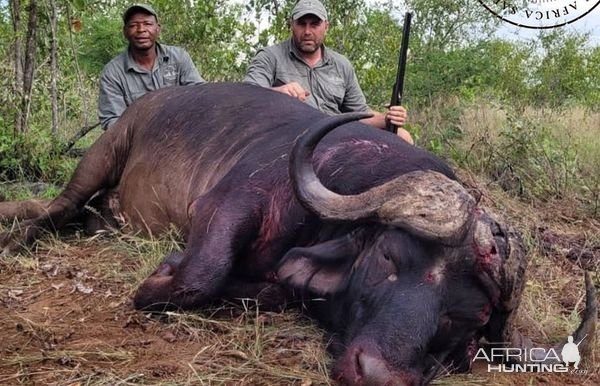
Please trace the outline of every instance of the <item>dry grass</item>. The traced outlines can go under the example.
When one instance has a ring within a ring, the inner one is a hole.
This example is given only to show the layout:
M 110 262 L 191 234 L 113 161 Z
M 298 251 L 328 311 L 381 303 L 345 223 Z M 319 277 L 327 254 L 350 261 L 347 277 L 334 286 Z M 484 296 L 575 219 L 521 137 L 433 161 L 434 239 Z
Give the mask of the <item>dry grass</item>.
M 555 109 L 526 107 L 522 112 L 516 113 L 520 117 L 534 121 L 542 121 L 552 129 L 554 134 L 565 141 L 572 141 L 586 146 L 590 152 L 598 153 L 600 145 L 600 112 L 594 112 L 581 107 L 574 107 L 566 109 Z M 507 119 L 507 112 L 504 106 L 493 103 L 479 103 L 463 109 L 460 118 L 460 126 L 464 133 L 466 138 L 472 141 L 483 136 L 488 136 L 492 138 L 497 138 L 505 126 Z
M 113 234 L 117 241 L 110 248 L 127 255 L 133 270 L 129 271 L 127 275 L 124 279 L 132 281 L 136 286 L 153 272 L 164 257 L 170 253 L 176 251 L 181 251 L 183 247 L 182 238 L 177 230 L 172 229 L 164 234 L 157 237 L 126 233 L 117 232 Z M 124 274 L 121 270 L 108 271 L 117 276 Z
M 489 176 L 504 189 L 534 205 L 550 203 L 556 205 L 558 214 L 577 219 L 592 217 L 600 220 L 600 131 L 600 113 L 577 107 L 558 109 L 540 109 L 526 108 L 521 111 L 491 101 L 481 101 L 467 104 L 456 99 L 438 100 L 432 106 L 410 116 L 422 132 L 421 144 L 426 145 L 447 159 L 453 159 L 459 166 L 482 176 Z
M 141 279 L 140 271 L 150 272 L 164 254 L 180 246 L 173 234 L 155 241 L 121 234 L 104 237 L 82 238 L 75 234 L 61 238 L 49 236 L 38 242 L 34 253 L 29 252 L 0 262 L 0 301 L 10 311 L 0 316 L 0 340 L 8 343 L 0 349 L 0 384 L 71 384 L 112 385 L 116 384 L 245 385 L 303 384 L 308 385 L 329 384 L 327 372 L 329 362 L 322 333 L 313 322 L 294 310 L 278 313 L 260 311 L 250 299 L 239 305 L 226 305 L 196 313 L 168 313 L 154 318 L 132 310 L 129 298 Z
M 325 353 L 322 334 L 311 322 L 295 312 L 277 313 L 259 311 L 250 307 L 243 310 L 222 308 L 214 310 L 206 317 L 187 313 L 181 314 L 167 313 L 168 320 L 172 327 L 171 331 L 177 335 L 186 335 L 192 340 L 200 342 L 212 342 L 203 347 L 188 364 L 193 371 L 193 380 L 207 385 L 211 382 L 224 383 L 234 383 L 239 380 L 253 384 L 267 384 L 290 383 L 300 380 L 307 380 L 325 384 L 329 382 L 326 367 L 328 359 Z

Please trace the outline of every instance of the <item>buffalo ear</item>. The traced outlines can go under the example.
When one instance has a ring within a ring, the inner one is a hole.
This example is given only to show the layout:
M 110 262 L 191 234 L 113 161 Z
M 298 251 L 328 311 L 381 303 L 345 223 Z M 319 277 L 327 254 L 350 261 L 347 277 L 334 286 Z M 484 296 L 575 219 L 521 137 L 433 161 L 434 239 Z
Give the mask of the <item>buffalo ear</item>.
M 510 342 L 513 337 L 513 331 L 515 331 L 515 324 L 516 312 L 519 306 L 526 283 L 526 270 L 528 262 L 525 245 L 519 233 L 513 230 L 508 230 L 508 242 L 505 254 L 507 255 L 503 262 L 498 276 L 499 280 L 498 285 L 500 289 L 500 296 L 493 310 L 485 331 L 486 338 L 491 342 Z
M 342 290 L 345 286 L 353 264 L 358 254 L 358 244 L 353 235 L 348 235 L 343 237 L 331 240 L 309 247 L 299 247 L 291 249 L 283 258 L 278 267 L 277 274 L 280 281 L 294 288 L 304 290 L 319 295 L 331 295 Z

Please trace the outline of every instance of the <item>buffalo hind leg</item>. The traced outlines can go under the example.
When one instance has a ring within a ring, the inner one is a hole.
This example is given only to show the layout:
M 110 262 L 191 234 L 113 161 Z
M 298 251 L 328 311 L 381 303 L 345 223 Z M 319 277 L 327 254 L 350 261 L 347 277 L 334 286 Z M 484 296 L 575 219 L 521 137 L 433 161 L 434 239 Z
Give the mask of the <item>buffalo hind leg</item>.
M 45 214 L 52 200 L 30 199 L 32 200 L 18 201 L 14 201 L 0 202 L 0 222 L 11 222 L 35 218 Z
M 118 229 L 123 223 L 120 217 L 120 208 L 118 191 L 114 190 L 109 190 L 102 192 L 94 197 L 85 205 L 85 209 L 82 214 L 82 222 L 84 226 L 84 230 L 87 235 L 94 235 L 101 232 Z
M 29 218 L 7 232 L 0 234 L 0 254 L 12 254 L 17 252 L 24 246 L 28 246 L 36 240 L 42 231 L 47 229 L 58 230 L 81 213 L 84 206 L 92 197 L 98 191 L 116 186 L 122 173 L 129 149 L 129 127 L 127 127 L 129 119 L 120 119 L 111 129 L 107 131 L 99 138 L 86 153 L 80 162 L 66 188 L 37 216 Z
M 9 254 L 16 251 L 22 246 L 26 246 L 33 242 L 42 227 L 36 226 L 32 220 L 43 218 L 47 213 L 52 200 L 46 200 L 32 199 L 32 200 L 8 202 L 0 202 L 0 223 L 10 224 L 10 230 L 0 234 L 0 244 L 4 249 L 0 254 Z M 80 211 L 79 216 L 73 221 L 83 223 L 85 234 L 92 235 L 104 230 L 115 229 L 121 224 L 117 218 L 118 210 L 114 205 L 118 205 L 118 194 L 114 192 L 107 192 L 96 196 L 85 205 L 85 210 Z

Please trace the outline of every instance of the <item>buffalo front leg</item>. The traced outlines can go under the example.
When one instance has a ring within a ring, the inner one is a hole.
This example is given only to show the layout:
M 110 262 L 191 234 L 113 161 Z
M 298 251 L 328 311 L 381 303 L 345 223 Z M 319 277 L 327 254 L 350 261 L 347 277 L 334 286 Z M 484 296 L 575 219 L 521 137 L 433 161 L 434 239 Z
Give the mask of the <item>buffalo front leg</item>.
M 226 284 L 219 293 L 219 297 L 231 301 L 242 301 L 246 299 L 251 299 L 263 310 L 269 310 L 278 311 L 295 302 L 294 294 L 287 288 L 276 282 L 266 281 L 249 281 L 239 278 L 233 277 L 229 277 Z M 146 290 L 151 291 L 160 287 L 160 282 L 168 280 L 167 278 L 175 274 L 184 258 L 183 252 L 175 251 L 166 256 L 155 271 L 151 274 L 146 283 Z M 157 293 L 149 297 L 156 298 Z M 155 285 L 150 285 L 153 281 Z
M 219 193 L 198 199 L 194 205 L 195 210 L 186 248 L 181 254 L 176 253 L 169 256 L 164 260 L 156 271 L 141 284 L 134 297 L 134 307 L 143 310 L 159 311 L 175 308 L 189 309 L 199 307 L 210 302 L 219 296 L 231 271 L 236 254 L 245 247 L 257 232 L 258 227 L 253 218 L 252 203 L 244 202 L 239 192 L 230 201 L 226 197 L 218 199 Z

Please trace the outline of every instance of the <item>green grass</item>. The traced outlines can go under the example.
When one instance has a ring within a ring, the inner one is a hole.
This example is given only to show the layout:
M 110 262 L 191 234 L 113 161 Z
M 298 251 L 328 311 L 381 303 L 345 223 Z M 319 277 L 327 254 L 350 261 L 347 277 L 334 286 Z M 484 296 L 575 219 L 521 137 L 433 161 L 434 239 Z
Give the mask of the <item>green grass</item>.
M 182 247 L 181 241 L 182 237 L 174 228 L 166 233 L 157 237 L 147 236 L 137 234 L 117 233 L 117 241 L 110 247 L 114 252 L 124 253 L 127 257 L 127 264 L 131 264 L 131 269 L 113 271 L 115 277 L 122 276 L 124 280 L 131 281 L 133 286 L 137 287 L 141 282 L 153 272 L 166 255 L 174 251 L 181 251 Z

